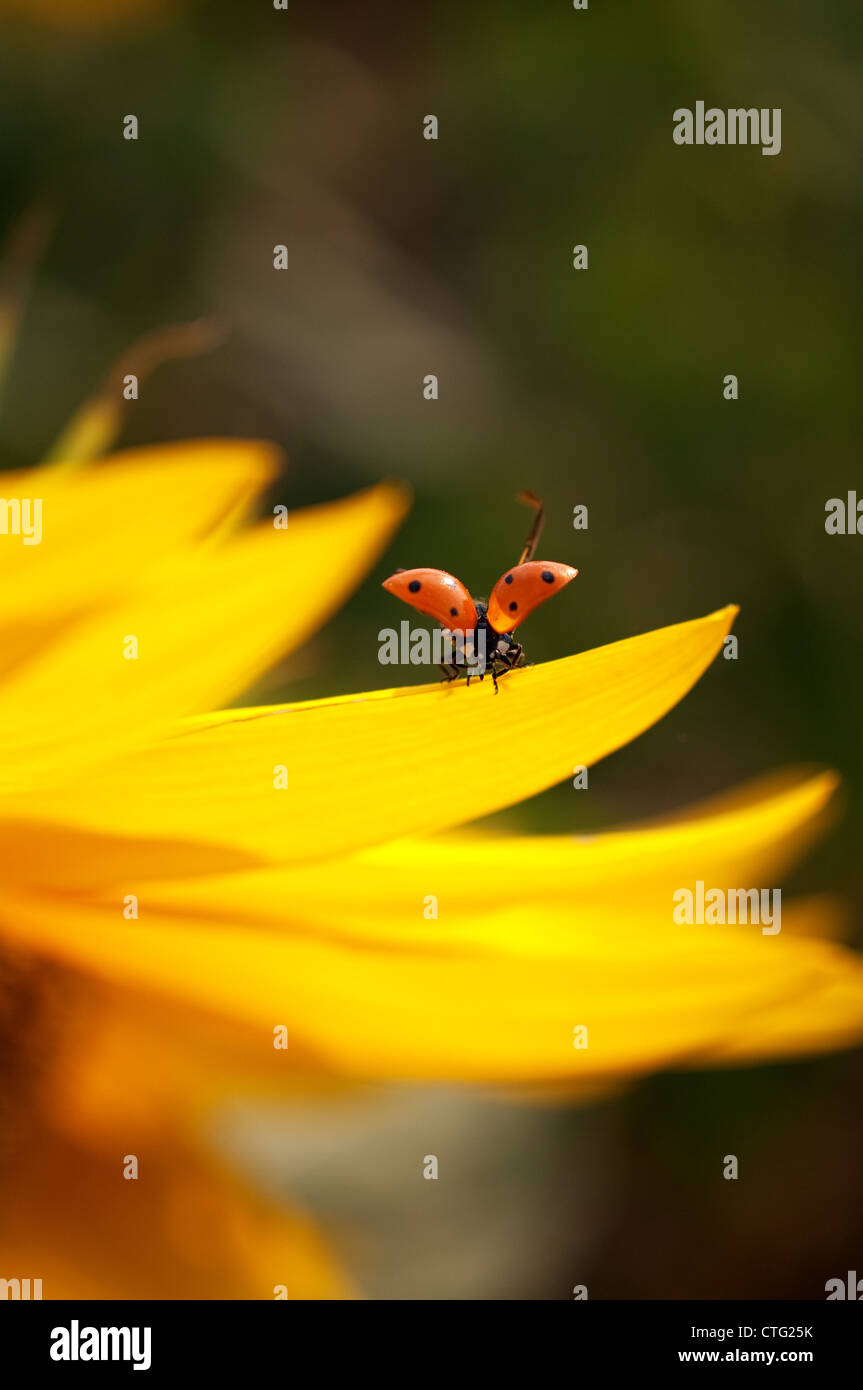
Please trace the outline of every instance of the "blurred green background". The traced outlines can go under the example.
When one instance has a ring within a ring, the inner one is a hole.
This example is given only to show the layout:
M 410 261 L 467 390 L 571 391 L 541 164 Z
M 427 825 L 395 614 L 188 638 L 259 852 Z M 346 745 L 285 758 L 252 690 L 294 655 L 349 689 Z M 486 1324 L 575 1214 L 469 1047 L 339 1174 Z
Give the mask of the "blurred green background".
M 834 765 L 844 777 L 845 817 L 788 886 L 862 898 L 860 701 L 863 538 L 825 535 L 825 500 L 863 487 L 859 458 L 863 97 L 859 6 L 849 0 L 606 4 L 428 3 L 254 3 L 22 4 L 0 3 L 0 181 L 5 232 L 32 205 L 48 205 L 55 217 L 5 392 L 0 437 L 4 466 L 34 463 L 133 337 L 153 327 L 212 313 L 231 331 L 217 352 L 158 370 L 129 409 L 121 445 L 218 435 L 268 438 L 284 446 L 289 464 L 271 499 L 293 506 L 337 496 L 388 474 L 413 483 L 415 509 L 375 575 L 308 648 L 253 693 L 260 699 L 301 698 L 389 684 L 377 660 L 377 632 L 405 615 L 378 584 L 396 565 L 449 568 L 481 597 L 519 553 L 528 517 L 512 498 L 524 486 L 544 496 L 548 515 L 540 556 L 579 565 L 578 583 L 533 616 L 523 633 L 529 659 L 542 661 L 738 603 L 739 660 L 717 662 L 689 697 L 652 731 L 592 771 L 588 796 L 563 786 L 492 819 L 498 827 L 583 832 L 674 809 L 773 768 L 801 762 Z M 237 1122 L 247 1162 L 303 1193 L 319 1214 L 354 1233 L 345 1248 L 361 1282 L 379 1297 L 567 1297 L 573 1283 L 588 1283 L 592 1297 L 823 1296 L 824 1280 L 862 1266 L 860 1054 L 785 1067 L 657 1079 L 594 1111 L 518 1107 L 462 1094 L 378 1096 L 360 1118 L 322 1116 L 318 1136 L 272 1116 Z M 701 98 L 709 105 L 782 107 L 782 153 L 673 145 L 671 112 Z M 470 1156 L 451 1183 L 398 1186 L 403 1136 L 445 1132 Z M 745 1152 L 744 1181 L 718 1182 L 722 1154 Z M 273 273 L 273 244 L 289 246 L 290 271 Z M 572 270 L 573 244 L 589 246 L 589 270 Z M 439 375 L 440 400 L 423 400 L 425 374 Z M 572 507 L 589 507 L 589 530 L 572 530 Z M 723 400 L 723 376 L 739 377 L 740 400 Z M 426 113 L 439 117 L 438 142 L 421 138 Z M 140 121 L 138 142 L 121 138 L 126 113 Z

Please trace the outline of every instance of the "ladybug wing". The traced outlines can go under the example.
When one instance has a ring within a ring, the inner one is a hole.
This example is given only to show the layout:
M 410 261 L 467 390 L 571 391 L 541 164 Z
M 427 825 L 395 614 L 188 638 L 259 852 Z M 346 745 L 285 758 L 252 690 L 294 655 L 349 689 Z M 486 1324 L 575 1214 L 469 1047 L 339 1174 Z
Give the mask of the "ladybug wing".
M 495 586 L 488 604 L 487 619 L 494 632 L 503 633 L 512 631 L 538 606 L 576 577 L 578 570 L 568 565 L 556 562 L 529 561 L 514 567 L 503 575 Z
M 421 612 L 435 619 L 446 628 L 464 631 L 473 630 L 477 623 L 476 609 L 473 600 L 464 585 L 452 575 L 438 569 L 426 568 L 399 570 L 383 582 L 383 588 Z

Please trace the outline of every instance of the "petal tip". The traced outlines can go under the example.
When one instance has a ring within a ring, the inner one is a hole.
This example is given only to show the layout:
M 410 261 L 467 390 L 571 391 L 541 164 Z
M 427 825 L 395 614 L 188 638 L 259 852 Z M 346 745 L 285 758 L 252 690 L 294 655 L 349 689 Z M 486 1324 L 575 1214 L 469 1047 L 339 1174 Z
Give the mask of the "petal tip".
M 412 503 L 414 494 L 411 486 L 403 480 L 396 478 L 384 478 L 374 486 L 384 498 L 388 496 L 394 507 L 400 510 L 403 515 L 408 511 Z

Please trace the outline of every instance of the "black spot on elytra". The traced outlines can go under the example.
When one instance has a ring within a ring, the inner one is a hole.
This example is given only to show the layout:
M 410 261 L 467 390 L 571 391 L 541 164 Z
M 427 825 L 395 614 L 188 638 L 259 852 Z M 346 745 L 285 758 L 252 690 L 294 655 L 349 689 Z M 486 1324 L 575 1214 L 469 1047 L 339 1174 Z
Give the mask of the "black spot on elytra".
M 513 581 L 513 576 L 514 575 L 510 574 L 505 577 L 505 583 L 510 585 Z
M 554 574 L 550 571 L 546 570 L 542 572 L 541 577 L 543 581 L 549 584 L 553 583 L 555 578 Z
M 511 602 L 509 605 L 509 610 L 512 612 L 517 611 L 518 606 L 517 602 Z
M 450 612 L 451 616 L 455 617 L 456 616 L 457 616 L 458 611 L 456 607 L 451 607 Z
M 421 584 L 419 580 L 414 580 L 409 583 L 409 588 L 410 592 L 414 593 L 418 592 L 421 588 Z

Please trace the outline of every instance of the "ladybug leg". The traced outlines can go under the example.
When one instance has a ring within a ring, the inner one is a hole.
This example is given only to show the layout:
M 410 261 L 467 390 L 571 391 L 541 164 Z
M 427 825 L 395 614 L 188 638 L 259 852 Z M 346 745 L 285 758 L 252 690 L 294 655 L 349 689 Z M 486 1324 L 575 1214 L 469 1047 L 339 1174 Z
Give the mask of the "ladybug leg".
M 443 663 L 439 663 L 439 670 L 443 673 L 445 681 L 448 683 L 458 679 L 459 672 L 457 668 Z
M 498 654 L 490 666 L 495 689 L 495 693 L 498 693 L 498 678 L 518 665 L 523 654 L 521 646 L 519 647 L 518 652 L 514 654 L 509 653 L 505 654 Z
M 518 644 L 514 644 L 514 648 L 505 653 L 497 653 L 492 664 L 492 672 L 495 688 L 495 693 L 498 693 L 498 684 L 497 677 L 523 663 L 523 648 Z

